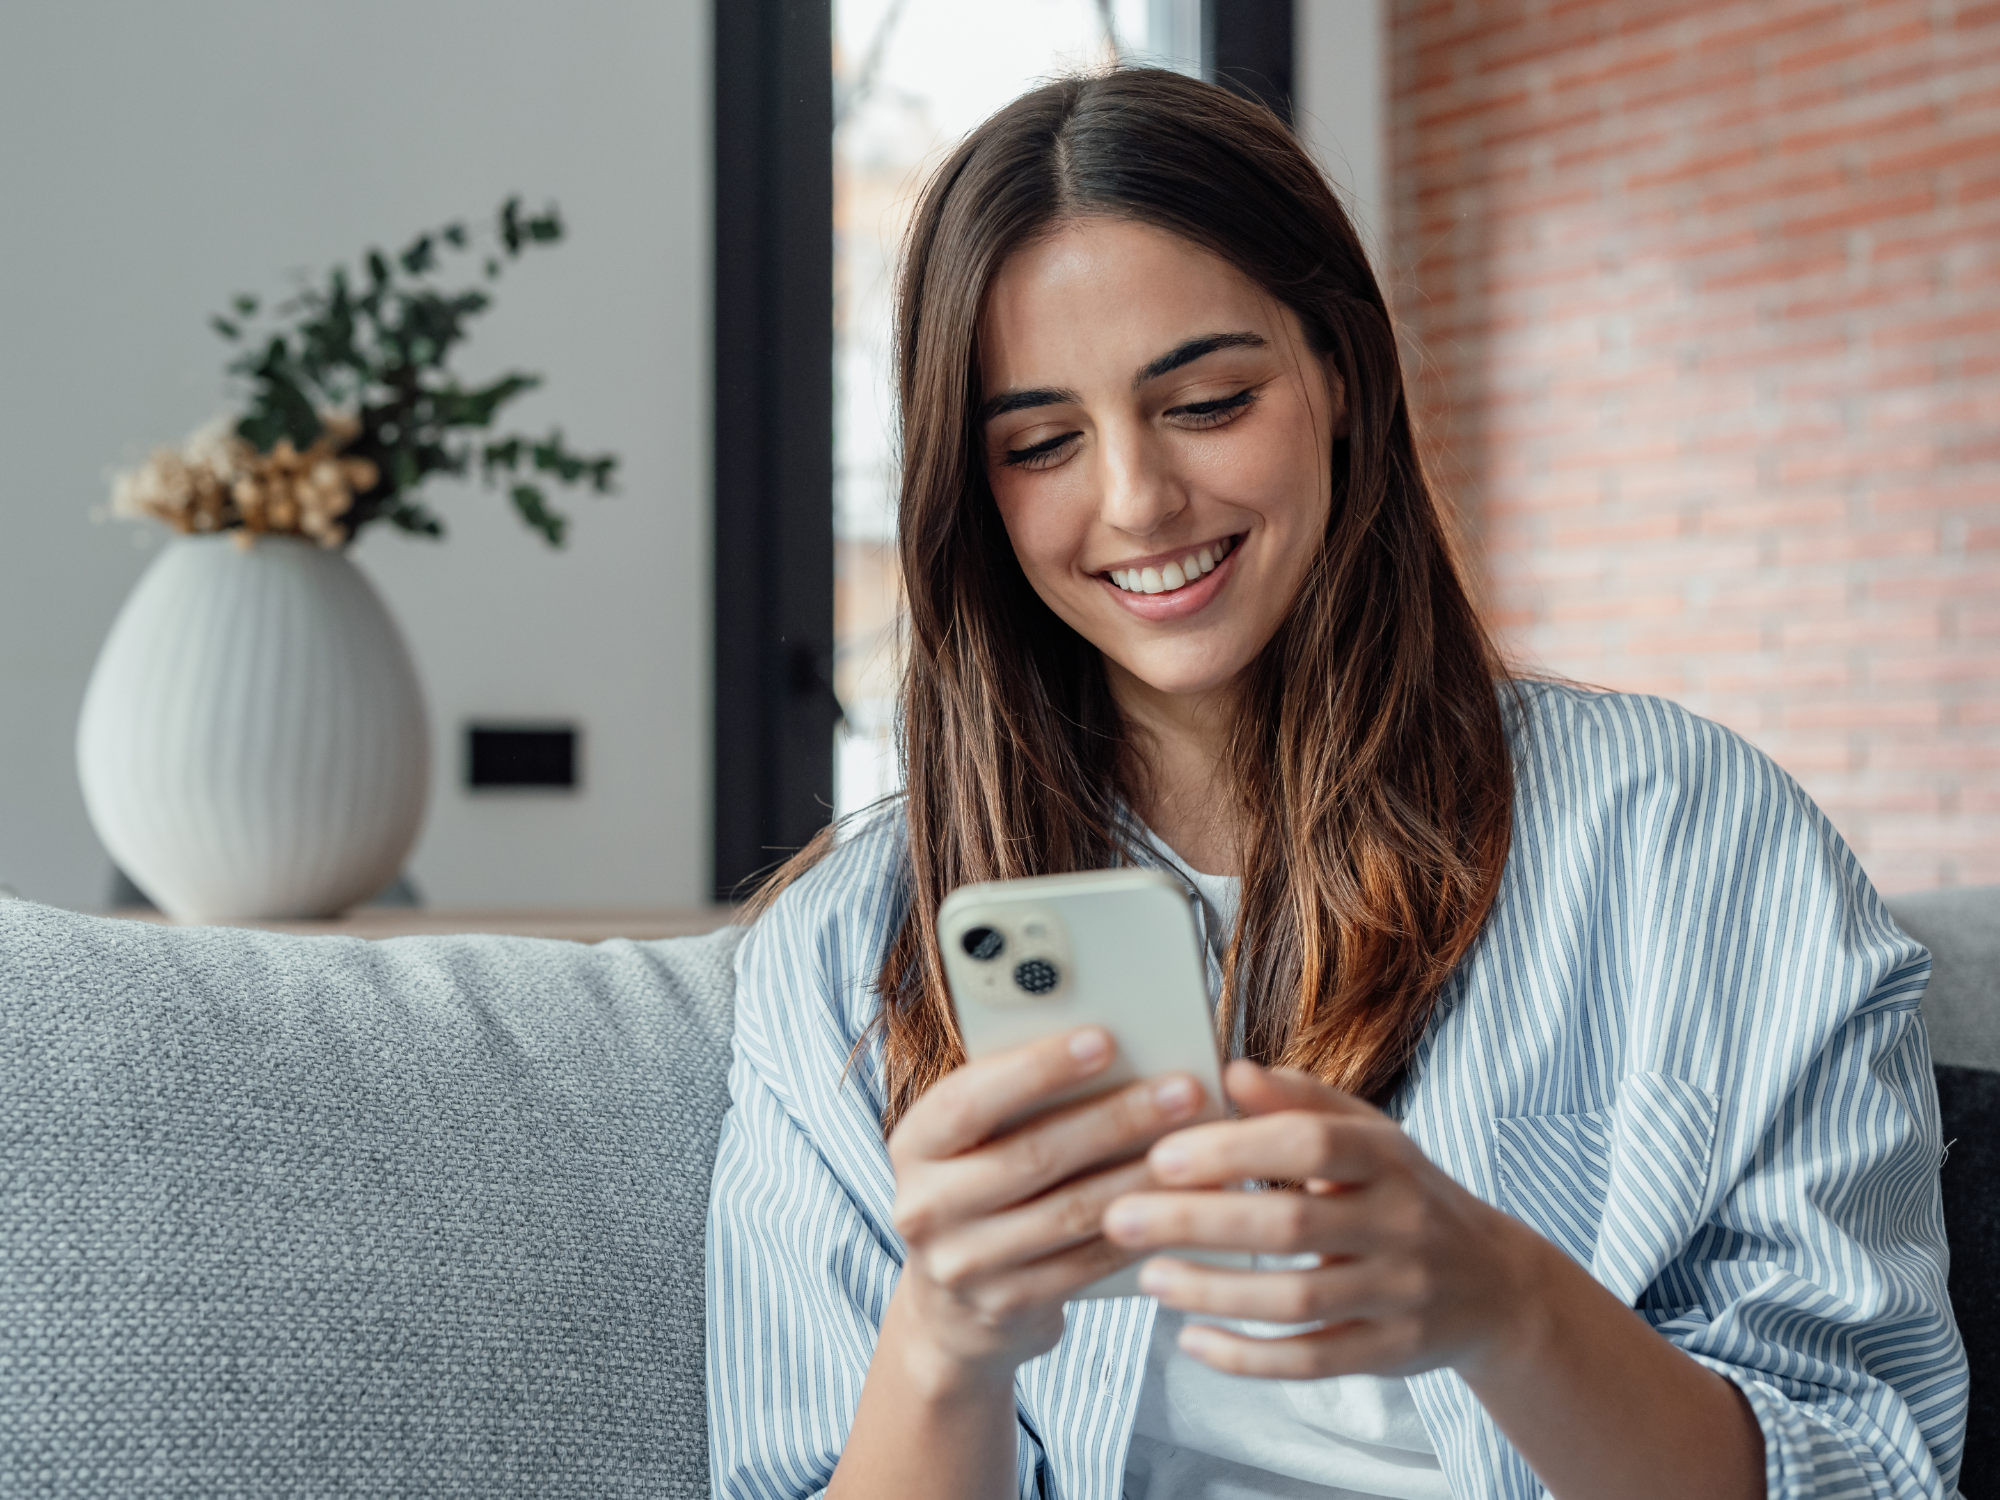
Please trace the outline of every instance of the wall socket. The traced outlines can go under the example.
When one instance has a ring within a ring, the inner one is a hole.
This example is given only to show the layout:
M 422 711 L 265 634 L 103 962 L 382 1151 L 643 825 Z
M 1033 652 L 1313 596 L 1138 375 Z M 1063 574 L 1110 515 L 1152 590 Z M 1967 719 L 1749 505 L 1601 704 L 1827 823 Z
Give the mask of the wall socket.
M 567 723 L 532 723 L 522 724 L 468 723 L 465 736 L 464 784 L 469 790 L 577 790 L 581 783 L 578 726 Z

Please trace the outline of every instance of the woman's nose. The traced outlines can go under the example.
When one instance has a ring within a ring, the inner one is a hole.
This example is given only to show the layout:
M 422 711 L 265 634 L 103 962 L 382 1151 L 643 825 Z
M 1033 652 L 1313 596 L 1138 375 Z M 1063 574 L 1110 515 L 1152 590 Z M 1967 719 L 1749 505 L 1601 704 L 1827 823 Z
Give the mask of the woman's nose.
M 1100 518 L 1109 526 L 1138 538 L 1152 534 L 1187 506 L 1187 493 L 1167 462 L 1167 456 L 1143 426 L 1121 427 L 1102 433 Z

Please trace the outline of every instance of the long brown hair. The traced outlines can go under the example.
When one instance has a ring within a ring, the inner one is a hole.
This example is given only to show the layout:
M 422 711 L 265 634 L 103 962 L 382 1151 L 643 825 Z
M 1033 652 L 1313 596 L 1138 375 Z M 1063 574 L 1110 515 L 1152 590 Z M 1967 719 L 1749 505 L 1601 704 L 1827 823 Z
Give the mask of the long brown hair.
M 1155 69 L 1055 81 L 1016 100 L 970 134 L 926 186 L 909 235 L 898 288 L 897 341 L 903 444 L 899 550 L 909 601 L 908 658 L 900 700 L 910 903 L 879 974 L 888 1127 L 963 1055 L 937 949 L 936 911 L 945 894 L 967 882 L 1104 867 L 1124 858 L 1144 766 L 1111 695 L 1100 655 L 1037 598 L 1015 558 L 985 478 L 976 328 L 987 286 L 1012 251 L 1081 217 L 1118 216 L 1167 230 L 1221 257 L 1290 309 L 1345 386 L 1349 432 L 1334 447 L 1332 507 L 1322 548 L 1287 619 L 1249 669 L 1224 773 L 1240 801 L 1242 893 L 1218 1025 L 1259 1062 L 1298 1067 L 1370 1100 L 1385 1101 L 1402 1079 L 1443 986 L 1482 928 L 1509 848 L 1514 780 L 1498 695 L 1501 665 L 1459 575 L 1447 529 L 1418 462 L 1390 316 L 1355 231 L 1325 180 L 1276 116 L 1219 88 Z M 825 850 L 823 838 L 780 873 L 778 885 Z

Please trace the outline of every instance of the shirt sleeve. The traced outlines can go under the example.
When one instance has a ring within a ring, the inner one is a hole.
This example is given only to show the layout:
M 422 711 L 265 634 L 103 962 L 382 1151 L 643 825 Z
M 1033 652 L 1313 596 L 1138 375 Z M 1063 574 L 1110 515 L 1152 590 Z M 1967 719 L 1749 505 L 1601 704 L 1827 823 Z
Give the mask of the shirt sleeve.
M 1766 1437 L 1767 1492 L 1775 1500 L 1851 1495 L 1879 1500 L 1932 1500 L 1955 1492 L 1968 1395 L 1966 1357 L 1948 1306 L 1944 1226 L 1937 1185 L 1940 1139 L 1935 1087 L 1923 1025 L 1912 1002 L 1869 1006 L 1843 1026 L 1813 1064 L 1717 1213 L 1651 1290 L 1644 1312 L 1680 1347 L 1742 1389 Z
M 1650 919 L 1633 923 L 1650 1064 L 1704 1087 L 1662 1082 L 1631 1130 L 1666 1136 L 1708 1107 L 1716 1113 L 1716 1145 L 1700 1214 L 1638 1298 L 1638 1309 L 1675 1343 L 1740 1387 L 1763 1429 L 1772 1500 L 1940 1500 L 1953 1494 L 1962 1446 L 1969 1380 L 1946 1286 L 1948 1252 L 1938 1176 L 1942 1144 L 1935 1083 L 1919 1003 L 1930 969 L 1927 952 L 1898 930 L 1849 849 L 1792 778 L 1735 736 L 1677 711 L 1691 762 L 1644 801 L 1658 819 L 1634 841 L 1646 854 Z M 1618 1226 L 1628 1229 L 1679 1192 L 1664 1176 L 1646 1188 L 1635 1177 Z
M 836 857 L 781 898 L 739 949 L 735 1051 L 730 1074 L 731 1108 L 725 1117 L 712 1185 L 707 1238 L 707 1372 L 712 1490 L 717 1497 L 788 1500 L 824 1494 L 847 1438 L 904 1251 L 889 1221 L 894 1184 L 879 1126 L 878 1071 L 853 1045 L 865 1032 L 867 1002 L 889 915 L 862 901 L 839 901 L 842 868 L 858 861 Z M 1024 1500 L 1038 1496 L 1042 1454 L 1022 1428 L 1019 1491 Z

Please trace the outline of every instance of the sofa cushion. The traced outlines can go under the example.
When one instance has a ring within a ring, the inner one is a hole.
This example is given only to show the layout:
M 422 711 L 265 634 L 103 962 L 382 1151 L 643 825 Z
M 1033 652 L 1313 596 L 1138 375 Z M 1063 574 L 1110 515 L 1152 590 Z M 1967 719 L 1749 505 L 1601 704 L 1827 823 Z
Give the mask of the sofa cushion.
M 1980 1482 L 2000 1470 L 2000 1258 L 1991 1251 L 2000 1241 L 2000 886 L 1925 891 L 1892 898 L 1888 904 L 1901 927 L 1932 950 L 1933 973 L 1922 1003 L 1936 1066 L 1942 1132 L 1947 1145 L 1941 1170 L 1941 1185 L 1951 1249 L 1949 1292 L 1968 1356 L 1971 1390 L 1962 1474 Z
M 1933 971 L 1922 1005 L 1935 1063 L 2000 1072 L 2000 885 L 1923 891 L 1890 898 L 1888 904 L 1900 927 L 1932 951 Z
M 701 939 L 595 945 L 487 937 L 417 938 L 378 943 L 110 921 L 0 901 L 0 1492 L 12 1496 L 707 1496 L 703 1383 L 703 1230 L 710 1166 L 726 1097 L 734 930 Z

